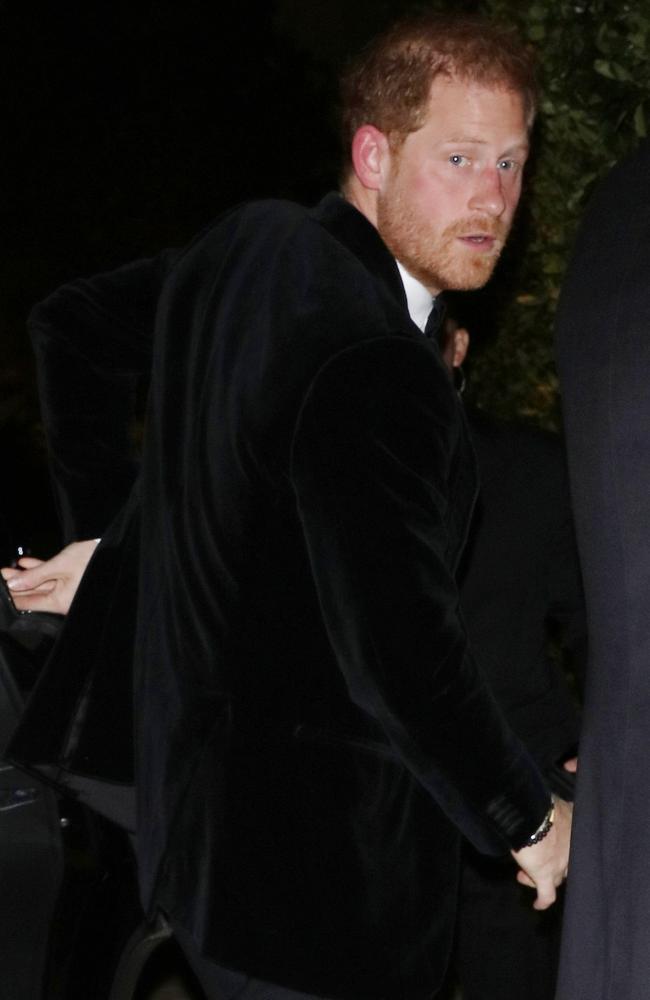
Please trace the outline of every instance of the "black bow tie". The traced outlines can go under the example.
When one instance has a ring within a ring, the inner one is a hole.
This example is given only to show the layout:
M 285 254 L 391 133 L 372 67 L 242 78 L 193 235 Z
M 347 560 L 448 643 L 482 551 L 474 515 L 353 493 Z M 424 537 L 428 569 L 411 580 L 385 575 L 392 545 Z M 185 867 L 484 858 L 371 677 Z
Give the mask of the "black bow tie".
M 424 333 L 427 338 L 437 340 L 443 323 L 446 310 L 445 305 L 440 295 L 433 300 L 432 307 L 425 326 Z

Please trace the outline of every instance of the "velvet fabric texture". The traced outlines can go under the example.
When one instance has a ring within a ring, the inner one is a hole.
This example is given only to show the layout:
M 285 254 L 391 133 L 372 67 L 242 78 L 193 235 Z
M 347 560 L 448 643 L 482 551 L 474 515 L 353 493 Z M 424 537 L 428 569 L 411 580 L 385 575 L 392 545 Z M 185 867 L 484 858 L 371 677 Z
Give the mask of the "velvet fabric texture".
M 451 947 L 461 831 L 482 851 L 499 854 L 523 843 L 547 811 L 548 793 L 533 762 L 505 724 L 467 645 L 454 578 L 476 492 L 475 466 L 461 410 L 436 347 L 410 322 L 396 265 L 372 224 L 336 194 L 310 212 L 289 203 L 262 202 L 236 210 L 205 232 L 185 252 L 63 289 L 36 311 L 33 322 L 56 465 L 74 494 L 74 478 L 84 475 L 84 441 L 71 445 L 50 371 L 62 373 L 61 357 L 72 358 L 88 399 L 94 382 L 115 384 L 119 406 L 99 416 L 92 431 L 124 443 L 124 400 L 148 347 L 153 366 L 139 488 L 141 551 L 135 634 L 135 737 L 139 868 L 144 904 L 164 908 L 218 964 L 294 989 L 344 1000 L 422 1000 L 436 992 Z M 74 613 L 42 686 L 41 697 L 70 656 L 82 660 L 92 625 Z M 79 522 L 87 526 L 91 493 L 102 488 L 89 477 Z M 90 570 L 78 600 L 101 602 Z M 131 612 L 114 601 L 107 614 L 128 627 Z M 31 719 L 20 733 L 20 753 L 28 757 Z M 109 530 L 97 553 L 120 550 Z M 74 521 L 75 500 L 63 497 Z
M 645 141 L 634 155 L 614 169 L 596 191 L 583 222 L 560 301 L 557 328 L 557 349 L 565 417 L 571 486 L 588 615 L 590 653 L 558 997 L 562 1000 L 636 1000 L 647 995 L 650 978 L 650 871 L 646 833 L 650 816 L 647 788 L 650 713 L 650 631 L 648 627 L 650 598 L 650 473 L 649 452 L 650 285 L 647 262 L 650 251 L 650 144 Z

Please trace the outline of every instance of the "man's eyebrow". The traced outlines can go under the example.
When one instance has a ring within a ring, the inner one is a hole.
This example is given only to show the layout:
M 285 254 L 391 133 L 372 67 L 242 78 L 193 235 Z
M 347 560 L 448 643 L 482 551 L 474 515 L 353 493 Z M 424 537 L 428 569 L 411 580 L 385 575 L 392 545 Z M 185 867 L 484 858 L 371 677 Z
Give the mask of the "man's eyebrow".
M 465 144 L 488 145 L 488 141 L 481 138 L 469 136 L 459 136 L 450 138 L 443 140 L 443 145 Z M 530 147 L 527 142 L 515 141 L 512 145 L 507 147 L 503 153 L 513 152 L 522 150 L 527 152 Z
M 453 136 L 448 139 L 444 140 L 445 143 L 462 143 L 481 144 L 486 145 L 487 141 L 483 139 L 475 137 L 467 136 L 461 136 L 453 137 Z
M 523 153 L 528 154 L 530 150 L 530 144 L 523 142 L 517 142 L 505 149 L 503 155 L 511 155 L 515 153 Z

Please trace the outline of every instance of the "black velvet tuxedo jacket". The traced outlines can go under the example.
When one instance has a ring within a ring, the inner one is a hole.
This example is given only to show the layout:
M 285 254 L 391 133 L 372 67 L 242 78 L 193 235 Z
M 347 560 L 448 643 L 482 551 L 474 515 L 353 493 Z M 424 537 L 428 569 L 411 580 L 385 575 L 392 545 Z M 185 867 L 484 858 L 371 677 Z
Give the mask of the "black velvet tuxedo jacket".
M 558 994 L 560 1000 L 637 1000 L 648 995 L 650 980 L 650 867 L 648 850 L 650 743 L 650 144 L 645 143 L 603 181 L 587 210 L 560 301 L 557 329 L 557 346 L 577 536 L 584 577 L 590 651 L 563 948 Z
M 128 712 L 110 719 L 126 689 L 129 610 L 135 608 L 135 745 L 140 879 L 144 904 L 161 907 L 191 931 L 209 958 L 296 989 L 348 1000 L 430 997 L 443 977 L 453 923 L 460 833 L 488 854 L 519 846 L 542 820 L 549 798 L 537 769 L 504 722 L 467 646 L 454 578 L 475 494 L 475 468 L 461 411 L 436 347 L 410 321 L 397 267 L 372 225 L 343 199 L 332 194 L 311 212 L 287 203 L 259 203 L 235 211 L 200 236 L 186 251 L 63 288 L 34 312 L 33 326 L 55 474 L 69 529 L 78 537 L 103 534 L 53 659 L 14 747 L 25 758 L 48 758 L 62 735 L 32 721 L 57 706 L 64 719 L 83 677 L 86 726 L 67 743 L 70 765 L 126 779 Z M 131 487 L 127 425 L 136 377 L 151 378 L 140 475 L 121 517 L 106 532 L 105 525 Z M 140 524 L 138 601 L 129 597 L 129 569 Z

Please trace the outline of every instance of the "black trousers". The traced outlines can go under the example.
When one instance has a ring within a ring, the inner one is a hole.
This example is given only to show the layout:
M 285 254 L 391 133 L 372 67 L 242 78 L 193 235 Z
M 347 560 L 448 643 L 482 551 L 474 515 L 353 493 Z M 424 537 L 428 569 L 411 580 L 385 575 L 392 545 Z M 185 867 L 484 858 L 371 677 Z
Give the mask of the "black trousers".
M 183 929 L 174 925 L 174 935 L 185 955 L 208 1000 L 328 1000 L 326 998 L 295 991 L 257 979 L 250 977 L 245 974 L 225 969 L 201 956 L 191 936 Z
M 557 975 L 562 916 L 562 893 L 550 909 L 543 911 L 533 910 L 534 892 L 516 882 L 516 867 L 511 859 L 497 860 L 485 857 L 466 846 L 463 856 L 454 958 L 449 982 L 441 1000 L 451 1000 L 458 984 L 462 989 L 462 1000 L 553 1000 Z

